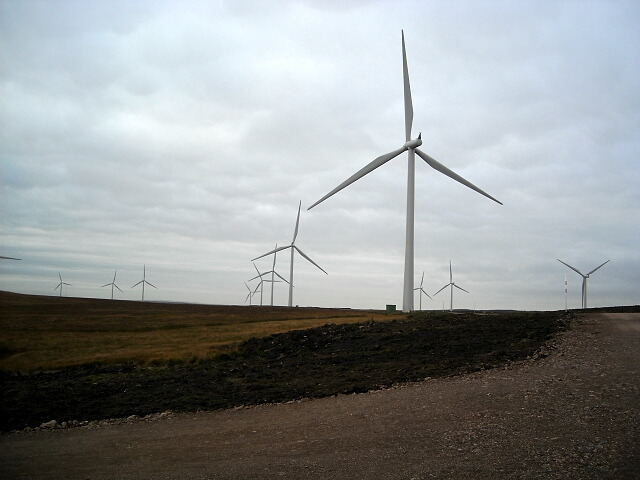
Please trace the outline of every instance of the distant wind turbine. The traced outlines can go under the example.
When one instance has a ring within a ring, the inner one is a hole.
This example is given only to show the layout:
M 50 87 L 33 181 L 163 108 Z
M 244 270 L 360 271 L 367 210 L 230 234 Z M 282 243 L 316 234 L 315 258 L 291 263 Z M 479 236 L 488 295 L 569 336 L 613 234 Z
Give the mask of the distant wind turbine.
M 245 302 L 246 304 L 247 300 L 249 301 L 249 305 L 252 305 L 252 298 L 255 292 L 251 290 L 251 289 L 247 284 L 246 282 L 244 283 L 249 292 L 246 298 L 245 297 Z
M 261 288 L 261 301 L 260 305 L 262 306 L 263 302 L 262 303 L 263 286 L 264 282 L 271 283 L 271 306 L 273 306 L 274 292 L 274 284 L 280 281 L 274 279 L 275 275 L 276 276 L 288 284 L 289 282 L 283 277 L 275 271 L 276 257 L 278 253 L 273 253 L 274 258 L 273 263 L 272 270 L 265 272 L 260 272 L 256 265 L 252 262 L 256 271 L 258 275 L 250 279 L 249 281 L 260 278 L 258 286 Z M 271 274 L 271 280 L 266 280 L 262 277 Z M 277 250 L 277 243 L 275 247 Z M 256 289 L 257 292 L 257 286 Z
M 582 276 L 583 280 L 582 285 L 582 309 L 587 309 L 587 280 L 590 275 L 610 261 L 608 260 L 591 271 L 586 274 L 584 274 L 574 267 L 566 263 L 559 259 L 557 259 L 558 261 Z
M 451 290 L 450 295 L 450 311 L 453 311 L 453 291 L 454 287 L 467 293 L 469 293 L 468 291 L 457 285 L 455 283 L 452 278 L 452 273 L 451 260 L 450 263 L 450 282 L 442 287 L 442 288 L 435 293 L 434 296 L 436 295 L 443 290 L 449 286 Z
M 110 283 L 103 285 L 101 288 L 109 286 L 111 286 L 111 298 L 113 301 L 114 295 L 114 287 L 117 288 L 122 294 L 122 290 L 115 284 L 116 274 L 117 276 L 117 269 L 114 273 L 113 281 Z
M 131 287 L 131 289 L 135 288 L 137 285 L 142 284 L 142 301 L 144 301 L 144 297 L 145 285 L 146 284 L 156 289 L 157 289 L 157 287 L 147 281 L 146 280 L 146 265 L 143 265 L 143 279 Z
M 411 133 L 413 118 L 413 109 L 408 70 L 404 37 L 403 31 L 402 34 L 403 77 L 404 81 L 405 142 L 403 146 L 391 152 L 377 158 L 343 182 L 333 190 L 309 207 L 309 210 L 354 182 L 406 151 L 408 152 L 407 208 L 406 213 L 406 237 L 403 296 L 403 312 L 413 311 L 414 251 L 414 215 L 415 193 L 415 153 L 419 156 L 430 166 L 441 173 L 496 202 L 502 205 L 502 203 L 417 148 L 422 145 L 421 134 L 415 139 L 411 140 Z
M 60 291 L 60 297 L 62 297 L 63 291 L 63 285 L 70 286 L 72 286 L 73 285 L 63 282 L 60 272 L 59 273 L 60 283 L 58 284 L 54 290 L 54 293 L 59 287 Z
M 293 288 L 294 256 L 294 252 L 296 251 L 304 258 L 326 274 L 328 273 L 318 265 L 299 248 L 294 244 L 297 237 L 299 226 L 299 222 L 301 205 L 300 201 L 293 238 L 290 245 L 276 248 L 252 260 L 253 261 L 289 248 L 291 249 L 290 273 L 289 286 L 289 296 L 288 305 L 293 307 Z
M 422 295 L 423 293 L 432 300 L 432 297 L 428 295 L 426 291 L 423 288 L 424 274 L 424 270 L 423 272 L 421 281 L 419 287 L 414 288 L 414 291 L 417 290 L 419 291 L 420 298 L 419 299 L 419 309 L 422 310 L 421 301 Z

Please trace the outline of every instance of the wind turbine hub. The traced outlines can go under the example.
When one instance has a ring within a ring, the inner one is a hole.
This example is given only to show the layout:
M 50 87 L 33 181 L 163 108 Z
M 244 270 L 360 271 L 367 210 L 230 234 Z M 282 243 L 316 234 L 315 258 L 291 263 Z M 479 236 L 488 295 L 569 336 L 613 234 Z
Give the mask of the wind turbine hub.
M 404 148 L 410 149 L 414 149 L 422 145 L 422 141 L 420 137 L 417 138 L 412 140 L 407 141 L 404 145 Z

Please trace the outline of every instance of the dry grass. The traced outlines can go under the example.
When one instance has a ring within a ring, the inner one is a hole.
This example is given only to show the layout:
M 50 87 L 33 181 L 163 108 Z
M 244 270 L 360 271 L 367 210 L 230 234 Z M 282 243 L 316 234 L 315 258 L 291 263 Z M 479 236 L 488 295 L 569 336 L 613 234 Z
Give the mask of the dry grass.
M 9 371 L 51 370 L 69 366 L 96 363 L 115 363 L 132 361 L 141 365 L 179 361 L 195 361 L 233 350 L 235 344 L 252 337 L 262 337 L 291 330 L 304 329 L 331 323 L 353 323 L 371 320 L 377 321 L 404 317 L 400 314 L 390 317 L 383 312 L 340 309 L 222 306 L 150 303 L 88 299 L 31 296 L 0 292 L 0 370 Z

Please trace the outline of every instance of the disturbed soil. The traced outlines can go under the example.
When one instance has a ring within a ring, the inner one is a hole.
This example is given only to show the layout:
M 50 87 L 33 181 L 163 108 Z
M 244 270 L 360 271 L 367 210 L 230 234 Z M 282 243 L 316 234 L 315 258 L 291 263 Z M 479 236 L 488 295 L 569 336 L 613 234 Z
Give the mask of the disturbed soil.
M 53 420 L 59 424 L 72 425 L 102 419 L 149 415 L 166 411 L 187 412 L 222 409 L 245 405 L 283 402 L 305 398 L 317 398 L 340 394 L 361 393 L 402 383 L 477 371 L 532 356 L 558 332 L 566 328 L 571 315 L 563 312 L 506 312 L 478 315 L 471 313 L 419 312 L 405 320 L 351 324 L 329 325 L 246 340 L 227 354 L 193 363 L 178 362 L 157 367 L 139 367 L 134 363 L 82 366 L 49 372 L 15 373 L 0 373 L 0 405 L 2 412 L 0 429 L 4 431 L 34 427 Z
M 103 479 L 209 479 L 296 478 L 481 479 L 640 479 L 640 313 L 590 313 L 571 320 L 571 328 L 562 332 L 529 358 L 470 373 L 401 384 L 368 393 L 196 413 L 165 412 L 159 415 L 90 423 L 80 428 L 26 430 L 0 436 L 0 478 Z M 249 341 L 247 351 L 279 358 L 283 351 L 264 342 Z M 319 338 L 304 348 L 322 350 L 328 347 Z M 387 344 L 380 339 L 380 351 Z

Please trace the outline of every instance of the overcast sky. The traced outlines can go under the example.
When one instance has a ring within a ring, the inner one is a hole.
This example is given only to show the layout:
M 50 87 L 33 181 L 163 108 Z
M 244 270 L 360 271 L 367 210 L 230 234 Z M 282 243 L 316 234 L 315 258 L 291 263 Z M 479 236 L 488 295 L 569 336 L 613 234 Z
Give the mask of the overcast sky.
M 294 304 L 303 306 L 385 308 L 386 303 L 401 306 L 404 262 L 407 156 L 403 154 L 307 212 L 308 207 L 370 161 L 404 144 L 401 32 L 404 28 L 414 108 L 413 136 L 422 131 L 422 150 L 503 202 L 502 207 L 416 160 L 415 279 L 431 295 L 448 282 L 450 259 L 455 283 L 471 293 L 455 291 L 454 308 L 563 309 L 565 273 L 569 283 L 569 307 L 579 308 L 581 277 L 555 260 L 559 258 L 586 273 L 610 258 L 589 280 L 589 306 L 640 304 L 640 3 L 636 1 L 282 1 L 0 1 L 1 127 L 0 255 L 24 259 L 0 262 L 0 290 L 54 296 L 59 272 L 66 283 L 64 296 L 110 298 L 109 283 L 118 269 L 116 299 L 139 299 L 143 267 L 157 290 L 146 288 L 145 299 L 242 305 L 247 292 L 244 283 L 256 274 L 251 259 L 292 240 L 299 201 L 303 203 L 297 245 L 326 271 L 326 275 L 298 255 L 295 261 Z M 449 308 L 446 290 L 421 302 L 424 309 Z M 289 277 L 289 254 L 281 252 L 275 270 Z M 275 304 L 287 304 L 286 283 L 275 284 Z M 272 257 L 255 261 L 261 271 L 271 270 Z

